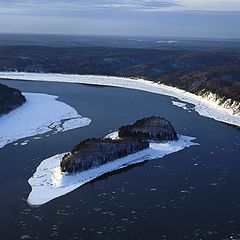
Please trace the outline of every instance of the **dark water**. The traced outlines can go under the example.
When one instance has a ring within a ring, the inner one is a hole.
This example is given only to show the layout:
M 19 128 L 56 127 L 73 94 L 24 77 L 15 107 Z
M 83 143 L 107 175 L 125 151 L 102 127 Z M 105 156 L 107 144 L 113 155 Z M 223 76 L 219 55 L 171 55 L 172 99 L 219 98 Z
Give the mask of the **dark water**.
M 28 145 L 23 146 L 10 144 L 0 150 L 0 239 L 8 240 L 27 239 L 57 239 L 61 240 L 82 239 L 186 239 L 240 239 L 240 130 L 213 120 L 201 117 L 195 112 L 189 113 L 172 105 L 169 97 L 132 90 L 61 83 L 45 83 L 1 80 L 1 82 L 28 92 L 41 92 L 58 95 L 60 100 L 74 107 L 81 115 L 90 117 L 92 121 L 91 126 L 54 135 L 37 140 L 31 139 Z M 30 187 L 27 182 L 41 161 L 55 154 L 66 151 L 81 140 L 93 136 L 103 136 L 120 126 L 150 115 L 160 115 L 170 120 L 175 127 L 178 133 L 196 137 L 201 145 L 192 147 L 158 160 L 148 162 L 120 172 L 103 177 L 47 204 L 39 208 L 32 208 L 27 205 L 26 199 L 30 191 Z

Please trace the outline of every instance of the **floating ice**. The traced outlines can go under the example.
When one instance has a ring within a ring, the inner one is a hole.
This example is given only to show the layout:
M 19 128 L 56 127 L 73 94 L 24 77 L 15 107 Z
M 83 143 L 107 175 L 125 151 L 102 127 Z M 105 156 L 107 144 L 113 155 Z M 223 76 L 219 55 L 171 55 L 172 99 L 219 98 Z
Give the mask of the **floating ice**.
M 172 101 L 173 105 L 174 105 L 185 110 L 188 110 L 187 105 L 188 104 L 180 102 L 174 101 Z

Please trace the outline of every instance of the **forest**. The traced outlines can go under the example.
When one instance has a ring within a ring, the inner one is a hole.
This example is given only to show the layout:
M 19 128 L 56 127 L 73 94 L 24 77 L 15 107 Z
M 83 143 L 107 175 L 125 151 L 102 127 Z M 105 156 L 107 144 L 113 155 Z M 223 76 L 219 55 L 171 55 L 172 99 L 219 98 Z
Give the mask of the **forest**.
M 137 121 L 133 124 L 128 125 L 120 127 L 119 130 L 118 134 L 120 138 L 128 138 L 141 139 L 159 141 L 177 140 L 178 139 L 177 134 L 175 130 L 169 121 L 163 118 L 159 117 L 152 116 Z
M 120 40 L 118 48 L 113 40 L 112 47 L 108 47 L 103 44 L 100 47 L 95 41 L 91 47 L 86 44 L 65 44 L 54 46 L 51 44 L 27 45 L 0 45 L 0 71 L 16 71 L 48 73 L 83 74 L 128 77 L 145 79 L 175 87 L 197 94 L 210 91 L 226 99 L 231 99 L 239 102 L 240 90 L 240 47 L 236 46 L 232 48 L 228 44 L 222 45 L 216 42 L 210 43 L 189 43 L 176 45 L 172 46 L 166 45 L 160 47 L 155 45 L 134 46 L 132 42 L 128 44 Z M 216 47 L 213 47 L 215 43 Z
M 133 139 L 122 139 L 116 140 L 100 138 L 96 139 L 97 138 L 92 138 L 86 140 L 82 142 L 74 148 L 74 152 L 70 153 L 65 155 L 62 160 L 60 165 L 62 172 L 66 172 L 70 173 L 83 171 L 89 169 L 100 166 L 107 163 L 126 156 L 137 152 L 149 147 L 148 141 Z
M 5 85 L 0 83 L 0 117 L 4 114 L 6 114 L 20 106 L 27 101 L 26 100 L 26 99 L 18 89 L 11 88 Z
M 152 116 L 139 120 L 132 124 L 125 126 L 120 127 L 118 133 L 119 139 L 101 138 L 93 138 L 87 139 L 74 146 L 72 150 L 67 154 L 65 154 L 60 163 L 61 171 L 70 173 L 79 172 L 103 165 L 104 164 L 129 155 L 145 149 L 149 147 L 149 142 L 152 141 L 160 142 L 168 140 L 177 140 L 178 138 L 175 130 L 169 121 L 163 118 L 159 117 Z

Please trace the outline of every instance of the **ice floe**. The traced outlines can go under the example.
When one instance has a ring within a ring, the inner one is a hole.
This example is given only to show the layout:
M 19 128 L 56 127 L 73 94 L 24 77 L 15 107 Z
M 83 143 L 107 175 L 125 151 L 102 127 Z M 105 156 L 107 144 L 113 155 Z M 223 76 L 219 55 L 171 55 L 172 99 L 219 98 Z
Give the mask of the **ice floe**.
M 0 149 L 6 145 L 19 139 L 30 137 L 39 134 L 41 134 L 52 131 L 56 133 L 65 131 L 85 126 L 90 124 L 91 120 L 86 117 L 81 117 L 74 108 L 64 103 L 57 100 L 57 96 L 35 93 L 24 93 L 27 101 L 22 106 L 7 114 L 0 117 Z M 23 142 L 20 144 L 23 146 L 27 144 L 29 140 L 27 140 Z
M 195 145 L 199 145 L 191 141 L 196 138 L 184 136 L 179 135 L 179 141 L 171 141 L 160 143 L 150 143 L 150 147 L 144 150 L 114 161 L 110 162 L 99 167 L 88 170 L 78 173 L 70 174 L 61 172 L 60 165 L 61 160 L 65 153 L 59 154 L 51 157 L 41 162 L 34 174 L 28 181 L 32 188 L 31 192 L 28 197 L 27 202 L 32 206 L 39 206 L 48 202 L 56 198 L 66 194 L 104 174 L 120 169 L 127 167 L 131 165 L 149 160 L 161 158 L 169 154 L 179 151 L 183 149 Z M 117 133 L 110 134 L 106 137 L 117 138 Z
M 172 104 L 176 106 L 185 110 L 189 110 L 186 103 L 179 102 L 175 101 L 172 101 Z
M 115 77 L 84 75 L 58 74 L 34 73 L 12 72 L 0 72 L 0 78 L 5 79 L 27 80 L 34 81 L 43 81 L 60 82 L 79 83 L 97 85 L 111 86 L 118 87 L 140 90 L 158 94 L 165 95 L 177 98 L 181 101 L 189 103 L 195 105 L 194 110 L 198 112 L 201 115 L 207 117 L 212 118 L 216 120 L 238 126 L 240 126 L 240 114 L 235 114 L 236 111 L 230 106 L 223 104 L 220 105 L 218 101 L 208 96 L 198 96 L 180 89 L 153 82 L 140 79 L 135 79 Z

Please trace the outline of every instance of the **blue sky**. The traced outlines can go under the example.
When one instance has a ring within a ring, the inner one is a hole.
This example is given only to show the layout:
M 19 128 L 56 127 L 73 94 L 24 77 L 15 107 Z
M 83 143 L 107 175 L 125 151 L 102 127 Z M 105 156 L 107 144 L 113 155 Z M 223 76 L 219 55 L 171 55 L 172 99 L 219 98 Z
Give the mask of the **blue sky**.
M 158 0 L 59 0 L 0 0 L 0 32 L 5 33 L 36 33 L 69 34 L 94 35 L 124 35 L 186 37 L 234 38 L 240 38 L 239 21 L 240 23 L 240 0 Z

